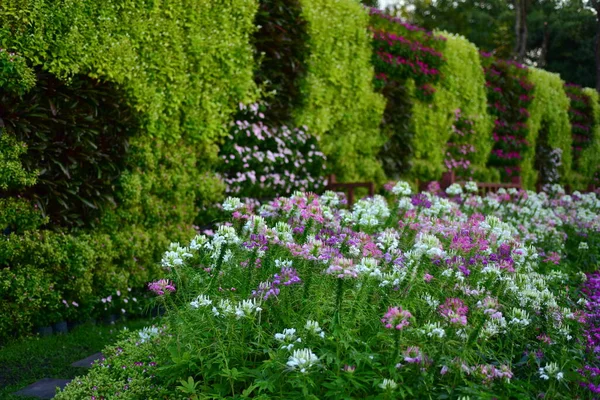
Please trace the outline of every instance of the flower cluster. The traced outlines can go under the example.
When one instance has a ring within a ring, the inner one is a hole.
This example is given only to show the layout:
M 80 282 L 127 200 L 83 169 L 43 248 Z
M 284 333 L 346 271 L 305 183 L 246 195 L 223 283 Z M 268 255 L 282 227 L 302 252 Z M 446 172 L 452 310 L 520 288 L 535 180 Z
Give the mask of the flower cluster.
M 565 92 L 570 100 L 569 118 L 571 123 L 573 142 L 572 147 L 573 153 L 573 160 L 576 162 L 579 158 L 583 150 L 589 146 L 592 140 L 594 123 L 594 117 L 592 103 L 592 99 L 584 92 L 582 87 L 578 85 L 566 83 L 564 86 Z
M 413 194 L 406 182 L 389 186 L 397 195 L 360 200 L 351 211 L 339 207 L 341 201 L 335 193 L 315 194 L 298 193 L 270 201 L 253 212 L 237 207 L 234 199 L 226 200 L 233 219 L 223 224 L 212 238 L 198 236 L 188 246 L 172 245 L 170 252 L 190 254 L 166 271 L 161 291 L 173 281 L 179 295 L 167 298 L 167 334 L 154 341 L 151 332 L 143 332 L 155 354 L 164 354 L 155 384 L 170 386 L 189 376 L 202 376 L 202 387 L 218 389 L 220 398 L 230 398 L 260 384 L 269 398 L 294 398 L 302 387 L 302 396 L 323 398 L 333 391 L 336 397 L 363 398 L 400 393 L 427 393 L 433 397 L 468 389 L 476 398 L 520 398 L 524 390 L 536 397 L 543 393 L 548 398 L 588 398 L 600 380 L 597 358 L 597 276 L 591 274 L 583 292 L 576 289 L 586 279 L 582 271 L 596 269 L 600 236 L 600 200 L 595 193 L 567 195 L 559 185 L 548 186 L 547 192 L 536 193 L 511 189 L 480 196 L 475 185 L 451 188 L 451 196 L 426 192 Z M 371 385 L 348 385 L 349 381 L 359 382 L 367 376 Z
M 454 113 L 454 123 L 452 126 L 452 134 L 446 146 L 446 157 L 444 162 L 447 170 L 455 173 L 456 177 L 466 179 L 471 178 L 472 174 L 470 167 L 472 163 L 473 154 L 476 152 L 476 148 L 471 144 L 471 138 L 475 133 L 472 120 L 462 115 L 461 109 L 457 109 Z
M 373 57 L 376 73 L 376 86 L 381 88 L 391 81 L 403 82 L 409 79 L 414 79 L 417 89 L 416 93 L 418 98 L 425 101 L 430 101 L 435 93 L 435 89 L 432 85 L 438 82 L 440 78 L 440 68 L 446 62 L 441 52 L 445 42 L 444 37 L 433 35 L 432 33 L 406 23 L 397 18 L 388 15 L 376 9 L 371 9 L 371 21 L 372 25 L 374 53 Z
M 495 118 L 495 126 L 493 132 L 494 146 L 490 159 L 490 164 L 499 168 L 503 179 L 509 179 L 520 174 L 520 166 L 523 150 L 530 145 L 527 139 L 528 128 L 527 123 L 530 115 L 528 110 L 533 100 L 533 86 L 528 77 L 527 67 L 511 61 L 497 60 L 482 52 L 482 60 L 484 67 L 488 97 L 488 109 Z
M 276 127 L 269 126 L 265 121 L 264 110 L 267 106 L 262 104 L 254 104 L 248 105 L 240 104 L 236 121 L 232 123 L 228 140 L 221 146 L 220 155 L 222 162 L 221 174 L 226 185 L 226 193 L 237 196 L 261 199 L 290 194 L 296 190 L 309 191 L 318 191 L 324 187 L 325 155 L 320 151 L 318 140 L 308 132 L 306 127 L 300 128 L 291 128 L 286 126 Z

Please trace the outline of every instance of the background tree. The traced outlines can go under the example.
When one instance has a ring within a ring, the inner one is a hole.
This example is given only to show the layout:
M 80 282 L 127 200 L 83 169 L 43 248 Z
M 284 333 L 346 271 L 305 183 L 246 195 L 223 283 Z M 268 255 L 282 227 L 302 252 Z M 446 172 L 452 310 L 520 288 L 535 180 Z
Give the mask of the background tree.
M 600 89 L 600 22 L 597 17 L 600 13 L 600 0 L 428 0 L 405 0 L 391 8 L 393 13 L 429 30 L 438 29 L 461 34 L 474 43 L 483 51 L 492 53 L 497 57 L 506 59 L 514 57 L 528 64 L 542 67 L 548 71 L 560 73 L 566 81 Z M 516 4 L 528 6 L 518 19 Z M 526 16 L 526 23 L 517 29 L 516 20 L 522 21 L 522 16 Z M 526 36 L 522 31 L 526 24 Z M 517 35 L 518 30 L 522 32 L 521 37 Z

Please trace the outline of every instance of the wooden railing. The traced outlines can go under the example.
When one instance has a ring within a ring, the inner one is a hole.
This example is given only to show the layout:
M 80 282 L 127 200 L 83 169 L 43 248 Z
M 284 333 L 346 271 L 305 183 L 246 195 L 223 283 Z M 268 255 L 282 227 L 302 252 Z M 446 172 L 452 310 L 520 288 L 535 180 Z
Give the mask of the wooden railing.
M 493 193 L 497 192 L 500 188 L 507 189 L 522 189 L 522 183 L 520 175 L 519 177 L 513 177 L 512 182 L 508 183 L 498 183 L 476 182 L 478 187 L 479 193 L 480 195 L 484 196 L 489 193 Z M 455 174 L 451 172 L 444 173 L 440 182 L 440 186 L 443 191 L 448 187 L 454 183 L 459 183 L 462 187 L 467 181 L 461 181 L 457 180 Z
M 347 195 L 348 208 L 352 206 L 354 202 L 354 190 L 357 188 L 364 188 L 368 189 L 369 196 L 374 196 L 375 192 L 375 186 L 373 182 L 357 182 L 343 183 L 337 182 L 335 175 L 330 175 L 328 179 L 328 183 L 325 190 L 340 191 L 344 191 Z

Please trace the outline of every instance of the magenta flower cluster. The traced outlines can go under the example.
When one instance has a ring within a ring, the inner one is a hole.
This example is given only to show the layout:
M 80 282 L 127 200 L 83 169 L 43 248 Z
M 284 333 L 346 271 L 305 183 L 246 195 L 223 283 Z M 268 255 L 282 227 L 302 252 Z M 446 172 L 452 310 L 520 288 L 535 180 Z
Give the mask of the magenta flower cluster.
M 175 292 L 176 288 L 172 282 L 166 279 L 161 279 L 154 282 L 149 283 L 148 286 L 149 290 L 159 296 L 162 296 L 169 292 L 170 293 Z
M 381 321 L 387 329 L 392 329 L 401 330 L 410 325 L 410 318 L 412 318 L 412 314 L 407 310 L 403 310 L 399 305 L 395 307 L 389 307 L 387 312 L 384 315 Z

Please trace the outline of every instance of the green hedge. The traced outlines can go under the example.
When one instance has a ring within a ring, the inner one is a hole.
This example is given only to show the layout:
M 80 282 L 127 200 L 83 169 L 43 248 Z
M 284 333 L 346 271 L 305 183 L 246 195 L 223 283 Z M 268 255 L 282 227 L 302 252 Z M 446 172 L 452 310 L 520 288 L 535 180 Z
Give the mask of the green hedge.
M 1 310 L 12 323 L 1 323 L 0 339 L 12 333 L 22 333 L 31 326 L 75 317 L 71 312 L 54 314 L 57 300 L 75 301 L 83 309 L 102 309 L 99 299 L 131 287 L 140 287 L 156 276 L 158 260 L 168 242 L 187 239 L 194 233 L 192 225 L 199 206 L 218 200 L 223 188 L 214 173 L 219 143 L 227 134 L 228 124 L 239 103 L 255 100 L 256 90 L 253 78 L 253 51 L 249 40 L 255 30 L 254 19 L 257 8 L 256 0 L 163 1 L 159 3 L 148 0 L 66 1 L 58 3 L 47 0 L 9 0 L 0 3 L 0 47 L 19 54 L 26 64 L 0 64 L 0 83 L 5 89 L 14 81 L 4 75 L 9 72 L 22 77 L 20 87 L 23 92 L 31 88 L 31 74 L 22 66 L 39 67 L 65 81 L 82 76 L 117 85 L 124 93 L 122 101 L 136 111 L 140 127 L 130 138 L 125 170 L 118 180 L 114 207 L 105 212 L 93 232 L 77 230 L 52 232 L 42 229 L 23 230 L 14 214 L 24 204 L 16 203 L 0 211 L 0 221 L 6 221 L 0 241 L 0 270 L 4 289 L 0 298 L 12 312 Z M 1 179 L 8 185 L 33 183 L 30 175 L 15 166 L 21 144 L 7 146 L 5 142 L 16 139 L 3 133 L 0 149 Z M 19 300 L 19 281 L 25 287 L 39 281 L 35 293 L 39 301 Z M 35 259 L 29 256 L 39 242 L 61 255 L 40 252 Z M 66 275 L 55 274 L 56 269 L 72 272 L 82 282 L 76 284 Z M 11 177 L 4 176 L 6 165 L 11 166 Z M 76 261 L 86 268 L 72 267 Z M 74 242 L 82 255 L 73 251 Z M 50 314 L 53 320 L 43 319 Z
M 535 150 L 540 130 L 544 124 L 547 129 L 547 145 L 554 149 L 559 148 L 563 151 L 560 169 L 560 183 L 565 184 L 570 183 L 572 163 L 572 144 L 571 127 L 568 113 L 570 101 L 564 90 L 564 84 L 559 75 L 535 68 L 529 68 L 530 80 L 534 85 L 534 98 L 530 106 L 529 131 L 527 139 L 529 143 L 524 152 L 521 167 L 522 184 L 529 189 L 534 189 L 538 179 L 538 172 L 534 167 L 536 155 Z
M 413 122 L 415 130 L 415 136 L 413 140 L 414 152 L 414 166 L 413 175 L 419 179 L 428 180 L 439 179 L 444 169 L 444 163 L 446 144 L 451 137 L 455 110 L 460 109 L 464 117 L 474 121 L 474 133 L 471 143 L 476 149 L 474 164 L 474 171 L 479 179 L 489 179 L 485 166 L 493 144 L 491 139 L 492 119 L 487 110 L 487 99 L 485 89 L 485 79 L 477 47 L 463 37 L 445 32 L 435 32 L 447 38 L 446 45 L 443 54 L 447 61 L 441 68 L 442 76 L 431 104 L 425 103 L 415 100 L 413 108 Z
M 600 185 L 600 102 L 599 93 L 595 89 L 585 88 L 582 92 L 591 99 L 590 103 L 592 107 L 594 118 L 594 123 L 592 129 L 592 139 L 591 143 L 587 148 L 583 150 L 579 159 L 574 167 L 574 178 L 575 187 L 579 189 L 586 189 L 589 184 Z
M 304 103 L 296 113 L 297 125 L 307 125 L 310 131 L 320 137 L 322 150 L 328 156 L 328 165 L 341 181 L 347 181 L 361 179 L 383 179 L 383 172 L 380 163 L 375 159 L 384 139 L 379 127 L 383 114 L 385 102 L 382 96 L 374 92 L 372 82 L 374 73 L 371 63 L 371 49 L 370 36 L 367 30 L 369 19 L 367 11 L 357 2 L 352 0 L 301 0 L 304 18 L 308 23 L 309 44 L 308 69 L 306 77 L 301 87 Z

